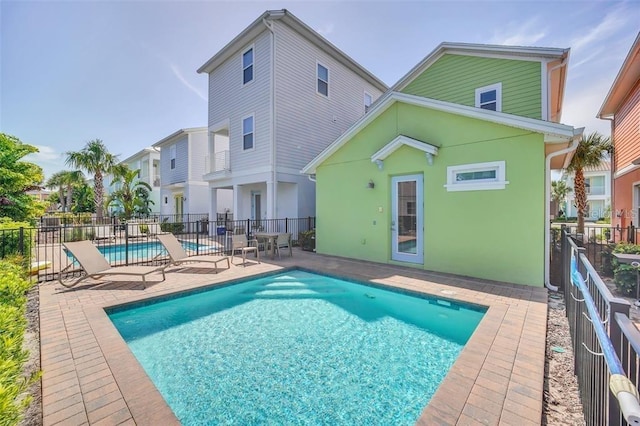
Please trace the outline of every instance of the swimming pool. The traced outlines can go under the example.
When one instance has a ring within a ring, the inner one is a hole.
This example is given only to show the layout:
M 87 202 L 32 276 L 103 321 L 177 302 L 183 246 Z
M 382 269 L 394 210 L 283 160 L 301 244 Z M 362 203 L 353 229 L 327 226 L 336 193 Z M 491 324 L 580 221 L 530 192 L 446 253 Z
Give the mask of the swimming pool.
M 484 314 L 485 309 L 446 300 L 424 298 L 293 269 L 284 273 L 159 302 L 108 311 L 110 319 L 183 425 L 228 423 L 245 424 L 414 424 Z
M 128 251 L 128 261 L 144 260 L 148 260 L 160 255 L 168 255 L 162 244 L 156 241 L 149 241 L 147 242 L 133 242 L 128 244 L 100 245 L 97 246 L 98 249 L 110 263 L 124 262 L 127 258 Z M 203 255 L 206 250 L 212 248 L 208 246 L 187 241 L 180 241 L 185 250 L 190 250 L 195 252 L 200 250 Z M 73 255 L 65 250 L 68 257 L 73 259 Z

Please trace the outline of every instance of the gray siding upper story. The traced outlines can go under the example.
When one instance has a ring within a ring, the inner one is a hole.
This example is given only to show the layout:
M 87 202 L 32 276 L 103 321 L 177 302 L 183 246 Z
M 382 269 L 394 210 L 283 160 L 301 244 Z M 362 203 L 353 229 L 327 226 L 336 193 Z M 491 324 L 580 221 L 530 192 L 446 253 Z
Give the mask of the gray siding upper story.
M 208 133 L 205 129 L 205 131 L 194 132 L 190 134 L 189 154 L 191 161 L 188 175 L 190 181 L 202 181 L 202 177 L 205 172 L 206 162 L 206 157 L 208 154 Z
M 270 21 L 274 33 L 275 47 L 273 57 L 271 53 L 271 32 L 265 28 L 249 41 L 239 46 L 233 54 L 209 73 L 209 113 L 208 122 L 210 130 L 217 131 L 228 124 L 229 138 L 230 165 L 232 175 L 265 171 L 272 168 L 271 129 L 271 61 L 275 56 L 274 103 L 273 131 L 276 143 L 276 167 L 280 170 L 301 170 L 305 165 L 345 131 L 364 114 L 364 92 L 371 94 L 373 102 L 382 94 L 381 90 L 326 51 L 328 47 L 321 48 L 282 20 L 275 19 Z M 254 50 L 254 80 L 243 86 L 242 54 L 251 46 Z M 250 115 L 254 115 L 254 149 L 243 150 L 242 119 Z M 324 97 L 316 92 L 317 79 L 316 72 L 318 62 L 329 68 L 329 97 Z
M 160 164 L 161 176 L 161 183 L 164 186 L 187 181 L 188 173 L 188 136 L 186 133 L 174 143 L 163 145 L 161 152 L 161 160 Z M 171 170 L 170 166 L 171 146 L 176 145 L 176 160 L 175 168 Z
M 275 131 L 277 151 L 276 158 L 277 166 L 299 170 L 344 132 L 364 114 L 364 95 L 365 91 L 372 96 L 374 102 L 382 93 L 378 89 L 287 25 L 277 21 L 275 23 L 276 33 L 276 108 L 277 114 Z M 329 69 L 329 97 L 317 93 L 317 62 Z
M 259 34 L 251 43 L 247 44 L 240 49 L 229 59 L 214 70 L 209 75 L 209 127 L 214 126 L 228 119 L 229 125 L 229 145 L 231 170 L 235 173 L 258 166 L 270 165 L 270 82 L 271 60 L 270 33 L 266 30 Z M 254 115 L 254 149 L 244 151 L 242 141 L 242 119 L 250 115 Z M 250 83 L 243 85 L 242 54 L 252 45 L 254 49 L 254 79 Z

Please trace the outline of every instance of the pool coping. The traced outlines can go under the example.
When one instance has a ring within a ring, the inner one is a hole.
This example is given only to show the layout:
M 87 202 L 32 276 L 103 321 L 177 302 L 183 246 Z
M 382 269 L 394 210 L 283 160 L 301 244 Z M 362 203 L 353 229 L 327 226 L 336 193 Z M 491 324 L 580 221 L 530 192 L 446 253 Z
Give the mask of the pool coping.
M 143 291 L 139 281 L 117 281 L 103 286 L 82 288 L 74 291 L 59 291 L 59 285 L 49 283 L 40 285 L 41 353 L 43 376 L 43 424 L 164 424 L 180 424 L 177 419 L 118 333 L 105 312 L 107 308 L 209 287 L 298 267 L 309 271 L 396 288 L 488 307 L 483 318 L 417 422 L 424 425 L 443 424 L 541 424 L 547 305 L 546 289 L 508 284 L 446 274 L 432 273 L 416 269 L 312 254 L 296 251 L 294 258 L 265 262 L 245 268 L 234 266 L 228 271 L 212 274 L 210 268 L 178 268 L 181 272 L 167 273 L 167 281 L 149 286 Z

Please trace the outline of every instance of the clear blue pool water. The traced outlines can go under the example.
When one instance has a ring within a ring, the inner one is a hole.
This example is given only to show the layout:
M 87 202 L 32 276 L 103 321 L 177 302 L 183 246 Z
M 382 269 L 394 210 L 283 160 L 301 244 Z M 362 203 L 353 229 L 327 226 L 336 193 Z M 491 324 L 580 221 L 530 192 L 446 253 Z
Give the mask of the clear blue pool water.
M 166 255 L 167 253 L 162 244 L 156 241 L 151 241 L 147 242 L 132 242 L 128 244 L 129 261 L 133 261 L 143 259 L 151 259 L 159 255 Z M 123 244 L 117 244 L 115 245 L 101 245 L 97 246 L 98 250 L 103 254 L 108 261 L 112 263 L 123 262 L 126 260 L 127 246 Z M 207 248 L 207 246 L 187 241 L 181 241 L 182 246 L 187 250 L 195 251 L 199 248 L 202 250 Z M 67 252 L 68 257 L 73 258 L 71 254 Z
M 484 314 L 485 309 L 448 301 L 422 298 L 298 270 L 288 272 L 151 304 L 109 311 L 110 318 L 171 408 L 184 425 L 222 424 L 272 424 L 391 425 L 414 424 Z

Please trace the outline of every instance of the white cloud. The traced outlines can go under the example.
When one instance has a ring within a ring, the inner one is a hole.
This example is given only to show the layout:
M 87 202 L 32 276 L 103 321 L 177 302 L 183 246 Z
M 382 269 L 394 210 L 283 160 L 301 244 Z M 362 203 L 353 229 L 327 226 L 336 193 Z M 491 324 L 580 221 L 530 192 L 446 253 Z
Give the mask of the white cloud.
M 334 30 L 334 24 L 332 23 L 327 23 L 317 29 L 316 31 L 324 37 L 328 37 Z
M 48 162 L 63 161 L 63 154 L 59 152 L 54 148 L 49 146 L 38 145 L 34 145 L 40 152 L 30 154 L 24 158 L 28 161 L 35 162 L 39 161 L 44 162 Z
M 597 131 L 607 136 L 610 134 L 610 122 L 607 120 L 602 120 L 596 117 L 600 107 L 609 89 L 610 82 L 605 79 L 600 81 L 591 83 L 588 87 L 578 88 L 572 90 L 573 94 L 568 94 L 564 103 L 563 111 L 562 122 L 577 127 L 585 127 L 585 133 L 589 133 L 593 131 Z
M 537 17 L 533 17 L 524 22 L 512 22 L 507 25 L 507 28 L 501 31 L 495 32 L 491 42 L 492 44 L 509 45 L 521 46 L 530 45 L 534 45 L 539 41 L 544 38 L 546 34 L 545 29 L 541 28 Z
M 171 70 L 181 83 L 194 93 L 199 97 L 205 101 L 207 101 L 206 95 L 188 81 L 186 79 L 182 74 L 176 65 L 172 63 L 167 61 L 169 65 Z
M 613 34 L 626 24 L 626 9 L 621 7 L 607 14 L 601 22 L 595 27 L 586 33 L 575 38 L 571 42 L 572 50 L 576 51 L 588 46 L 592 43 L 600 41 L 600 42 Z M 582 25 L 576 28 L 588 28 L 590 27 Z

